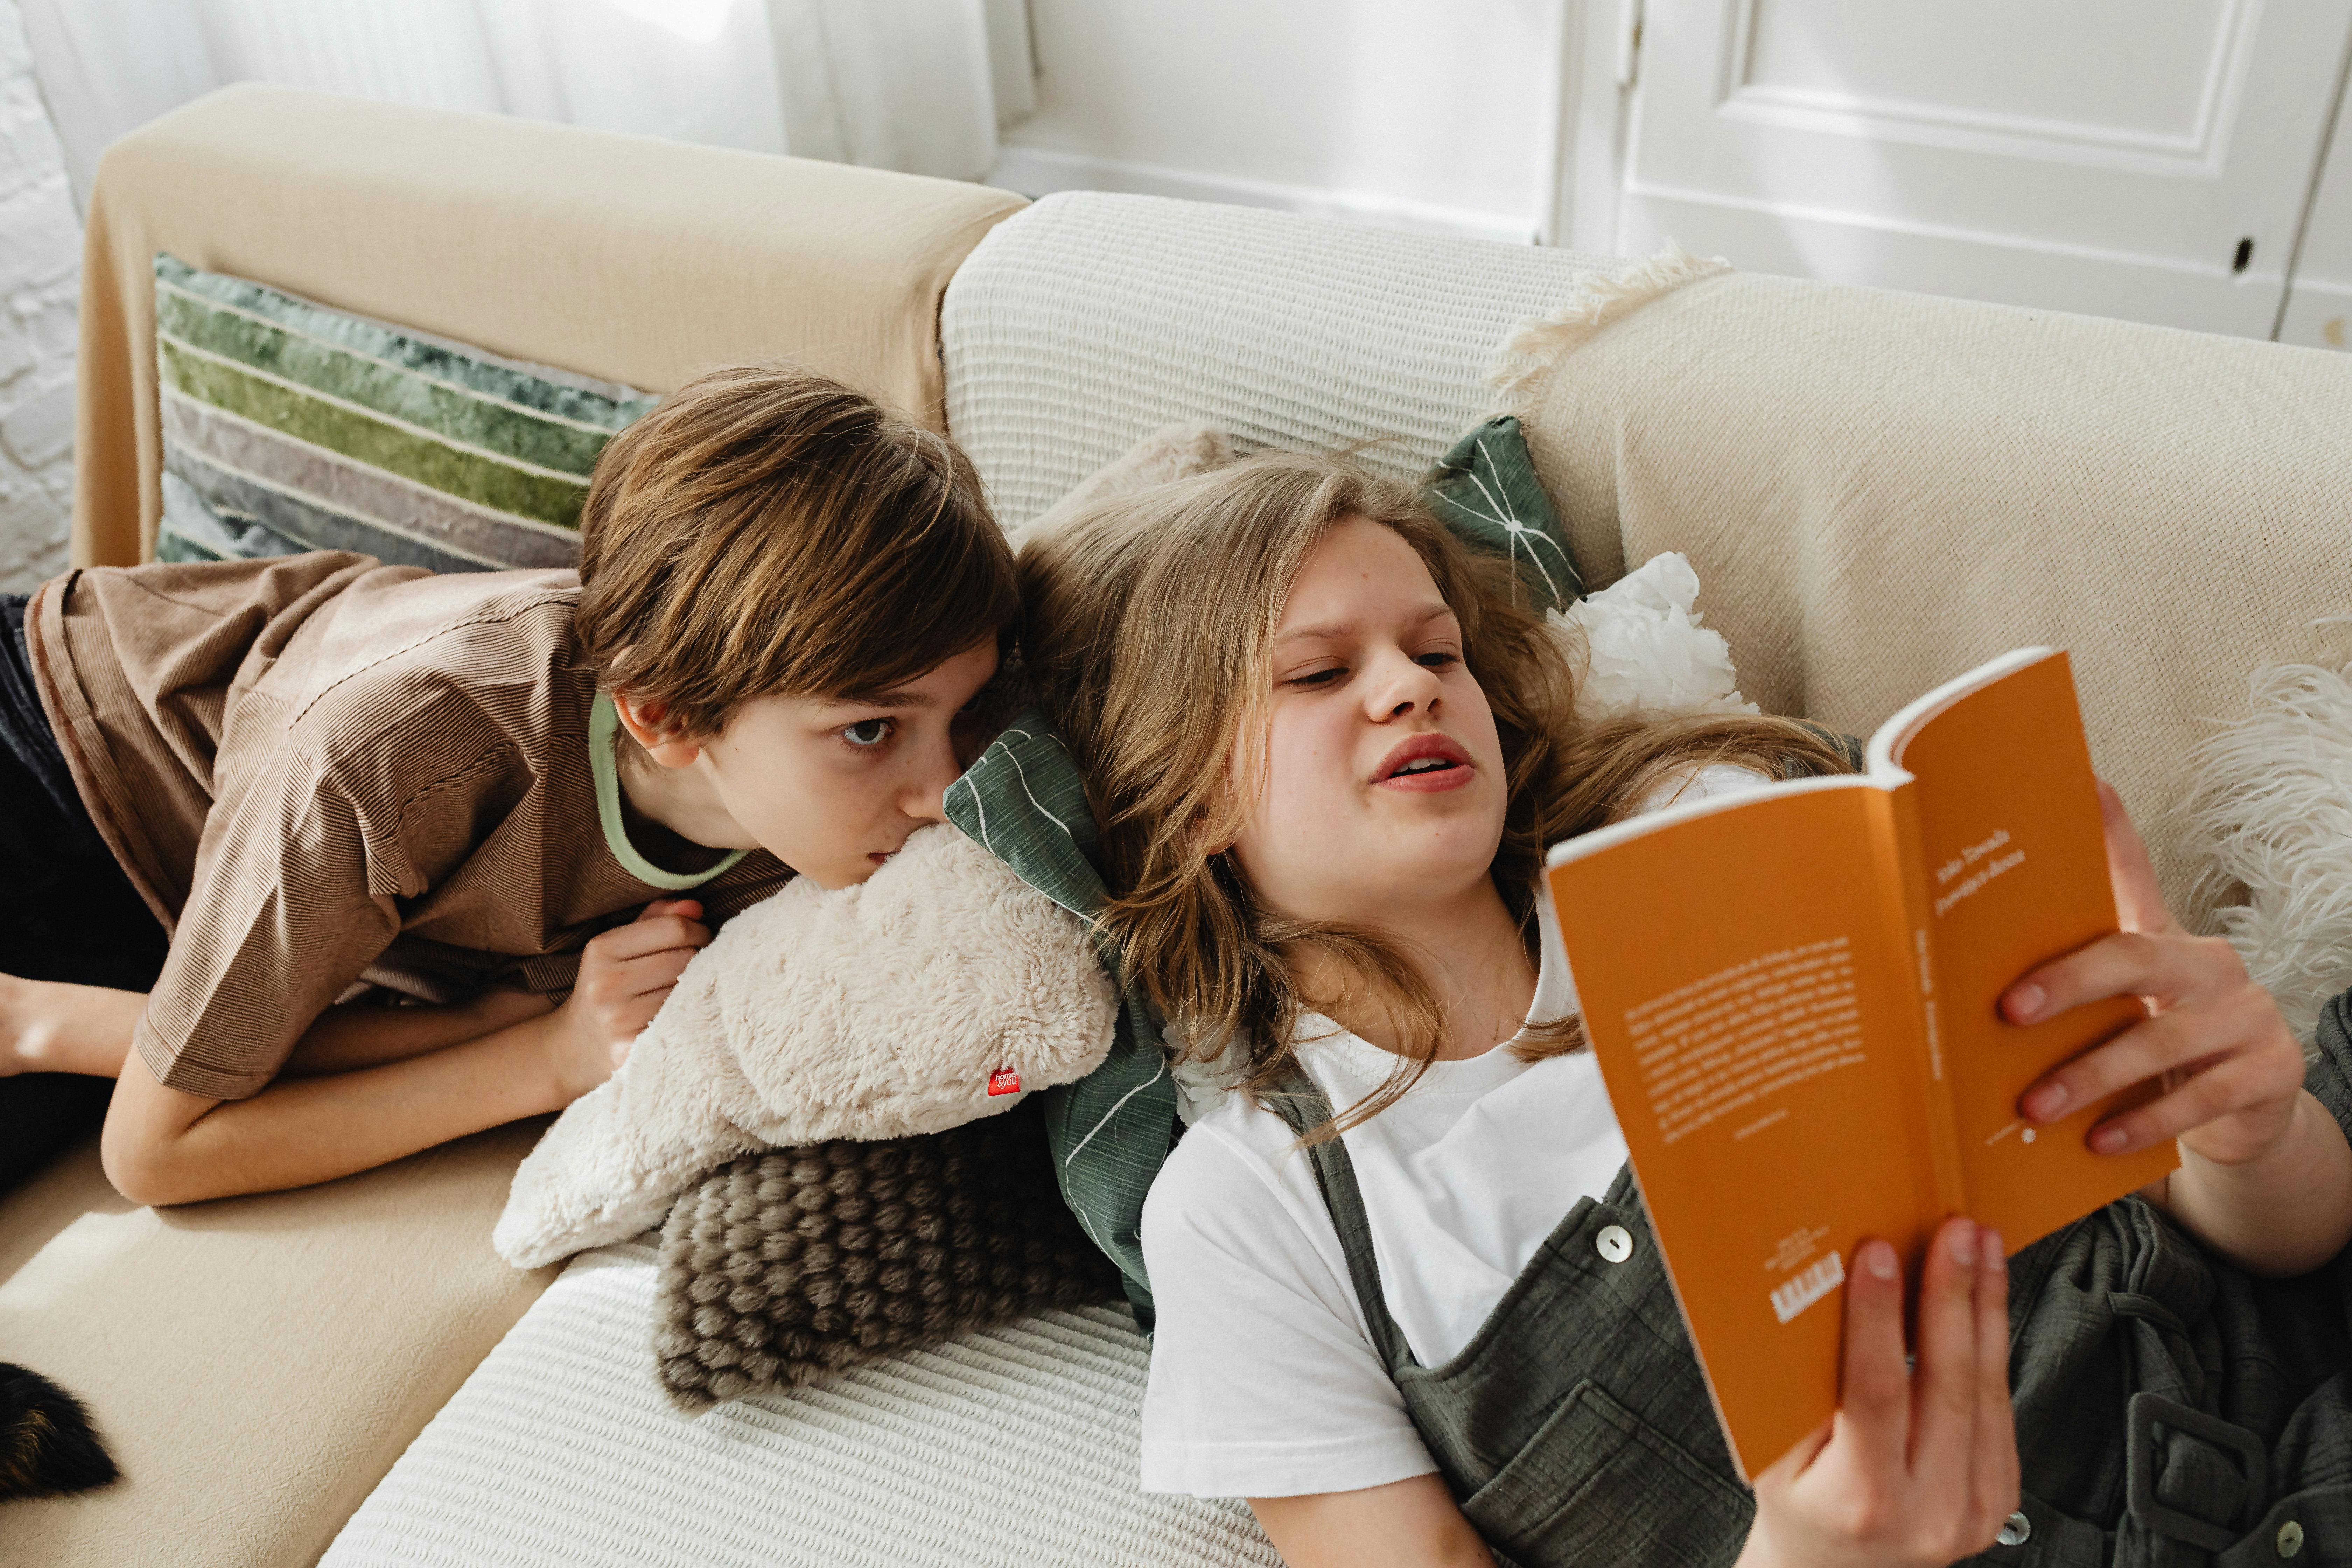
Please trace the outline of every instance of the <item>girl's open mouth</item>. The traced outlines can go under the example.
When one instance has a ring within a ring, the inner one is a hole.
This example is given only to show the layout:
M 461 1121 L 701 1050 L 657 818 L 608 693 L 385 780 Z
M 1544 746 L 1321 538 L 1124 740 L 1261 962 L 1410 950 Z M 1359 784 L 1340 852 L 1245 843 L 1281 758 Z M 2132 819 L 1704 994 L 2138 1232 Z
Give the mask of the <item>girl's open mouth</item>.
M 1378 786 L 1410 793 L 1436 793 L 1463 787 L 1472 781 L 1475 770 L 1465 749 L 1447 736 L 1424 732 L 1404 740 L 1383 759 L 1373 781 Z

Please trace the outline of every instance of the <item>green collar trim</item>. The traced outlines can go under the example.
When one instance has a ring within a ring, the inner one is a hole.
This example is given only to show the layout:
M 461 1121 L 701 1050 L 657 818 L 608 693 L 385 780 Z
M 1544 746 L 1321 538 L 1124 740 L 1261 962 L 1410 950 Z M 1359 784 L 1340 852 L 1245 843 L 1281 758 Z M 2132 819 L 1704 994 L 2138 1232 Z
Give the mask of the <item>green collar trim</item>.
M 710 868 L 698 873 L 676 873 L 661 869 L 644 858 L 627 837 L 622 814 L 615 753 L 619 721 L 610 694 L 599 690 L 591 708 L 588 743 L 599 820 L 609 850 L 625 870 L 648 886 L 674 891 L 694 889 L 723 874 L 742 859 L 748 850 L 734 850 Z

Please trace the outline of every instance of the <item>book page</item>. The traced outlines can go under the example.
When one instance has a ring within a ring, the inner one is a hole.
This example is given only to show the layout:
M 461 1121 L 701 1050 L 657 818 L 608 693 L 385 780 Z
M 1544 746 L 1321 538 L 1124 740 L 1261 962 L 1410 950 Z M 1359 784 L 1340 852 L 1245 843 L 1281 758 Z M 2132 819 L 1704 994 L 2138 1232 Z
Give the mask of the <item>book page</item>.
M 1742 1474 L 1752 1475 L 1812 1430 L 1836 1406 L 1843 1278 L 1857 1241 L 1874 1236 L 1913 1251 L 1941 1215 L 1930 1163 L 1919 998 L 1899 900 L 1885 885 L 1883 794 L 1864 778 L 1801 781 L 1668 809 L 1566 842 L 1552 850 L 1548 880 L 1591 1037 L 1687 1321 Z
M 2105 1101 L 2043 1128 L 2030 1126 L 2016 1110 L 2021 1093 L 2052 1067 L 2110 1037 L 2143 1016 L 2136 1000 L 2116 998 L 2025 1028 L 2009 1024 L 1996 1010 L 2000 994 L 2029 970 L 2117 928 L 2095 783 L 2067 656 L 2047 651 L 1883 739 L 1873 748 L 1914 776 L 1906 792 L 1916 812 L 1927 899 L 1934 998 L 1969 1215 L 1999 1228 L 2013 1250 L 2160 1176 L 2178 1163 L 2172 1143 L 2119 1158 L 2093 1153 L 2086 1134 L 2115 1103 Z

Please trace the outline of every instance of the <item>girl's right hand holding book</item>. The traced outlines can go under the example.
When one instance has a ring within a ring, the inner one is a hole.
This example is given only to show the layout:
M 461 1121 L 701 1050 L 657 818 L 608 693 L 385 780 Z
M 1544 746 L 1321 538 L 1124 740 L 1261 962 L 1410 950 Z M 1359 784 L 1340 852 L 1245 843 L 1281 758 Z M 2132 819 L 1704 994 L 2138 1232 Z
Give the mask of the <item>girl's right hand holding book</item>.
M 1864 1243 L 1847 1287 L 1842 1403 L 1832 1420 L 1754 1479 L 1758 1512 L 1738 1568 L 1893 1568 L 1947 1564 L 1988 1549 L 2019 1501 L 2020 1470 L 2010 1397 L 2006 1266 L 1999 1234 L 1955 1217 L 1936 1233 L 1921 1274 L 1916 1367 L 1906 1370 L 1901 1269 L 1894 1248 L 1881 1240 Z
M 562 1006 L 546 1018 L 546 1040 L 551 1063 L 570 1099 L 575 1099 L 609 1079 L 625 1059 L 633 1041 L 655 1016 L 696 952 L 709 942 L 713 933 L 699 920 L 703 908 L 697 900 L 657 900 L 646 905 L 633 922 L 599 933 L 585 944 L 574 989 Z

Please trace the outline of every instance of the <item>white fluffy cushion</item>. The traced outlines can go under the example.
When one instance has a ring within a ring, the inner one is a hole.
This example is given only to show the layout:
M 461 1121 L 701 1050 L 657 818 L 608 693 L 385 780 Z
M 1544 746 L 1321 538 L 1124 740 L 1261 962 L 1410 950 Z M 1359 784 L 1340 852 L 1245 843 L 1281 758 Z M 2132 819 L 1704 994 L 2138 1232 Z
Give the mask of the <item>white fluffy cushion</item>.
M 1586 660 L 1577 697 L 1580 715 L 1589 721 L 1639 713 L 1661 717 L 1701 713 L 1757 714 L 1759 709 L 1741 697 L 1726 637 L 1706 626 L 1695 606 L 1700 585 L 1695 569 L 1680 552 L 1664 552 L 1567 609 L 1551 611 L 1549 620 L 1571 653 Z
M 521 1164 L 492 1239 L 501 1258 L 522 1268 L 634 1236 L 660 1221 L 678 1194 L 714 1168 L 751 1151 L 837 1138 L 879 1140 L 941 1131 L 1007 1110 L 1030 1090 L 1076 1079 L 1100 1062 L 1111 1040 L 1116 999 L 1084 925 L 951 826 L 926 827 L 863 884 L 829 892 L 804 878 L 733 919 L 692 962 L 614 1078 L 571 1105 Z M 990 1096 L 987 1082 L 1000 1066 L 1018 1073 L 1020 1091 Z

